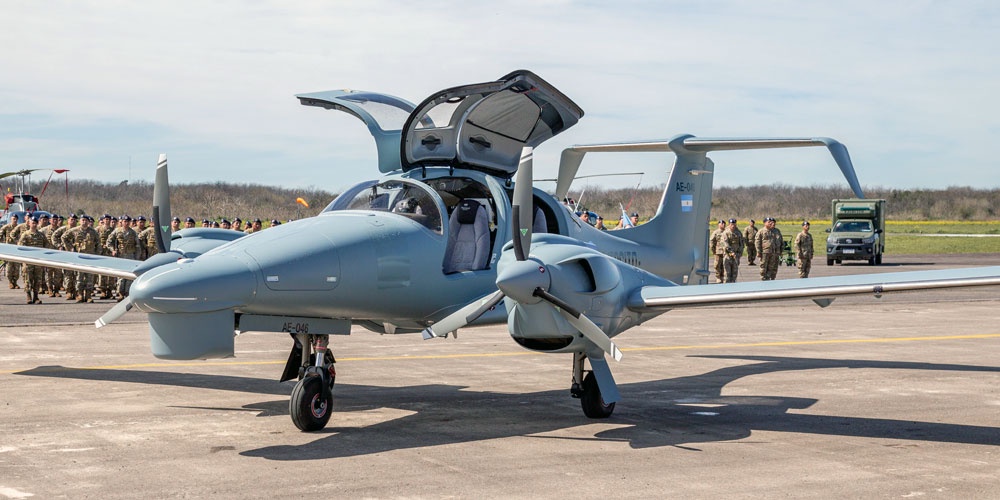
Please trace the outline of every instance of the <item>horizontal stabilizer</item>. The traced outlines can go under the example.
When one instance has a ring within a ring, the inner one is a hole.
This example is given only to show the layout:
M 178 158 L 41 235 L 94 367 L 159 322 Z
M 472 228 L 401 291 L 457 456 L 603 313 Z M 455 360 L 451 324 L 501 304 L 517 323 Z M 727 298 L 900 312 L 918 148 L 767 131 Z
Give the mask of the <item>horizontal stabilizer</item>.
M 565 198 L 574 179 L 584 156 L 589 152 L 672 152 L 677 154 L 721 151 L 826 146 L 834 158 L 855 195 L 860 198 L 865 198 L 846 147 L 834 139 L 821 137 L 815 138 L 701 138 L 689 135 L 680 135 L 668 140 L 658 140 L 582 145 L 578 145 L 567 148 L 562 151 L 555 196 L 558 200 Z

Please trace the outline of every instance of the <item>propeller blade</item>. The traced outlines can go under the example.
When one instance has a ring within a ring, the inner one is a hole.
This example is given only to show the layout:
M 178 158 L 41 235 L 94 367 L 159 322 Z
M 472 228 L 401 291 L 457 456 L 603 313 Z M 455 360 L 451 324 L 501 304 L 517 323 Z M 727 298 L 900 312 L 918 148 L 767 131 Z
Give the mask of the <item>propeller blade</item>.
M 567 320 L 589 340 L 611 356 L 616 361 L 620 361 L 622 357 L 622 353 L 604 332 L 594 323 L 579 311 L 557 297 L 539 287 L 534 291 L 534 295 L 543 299 L 554 305 Z
M 514 190 L 512 198 L 512 223 L 513 227 L 512 236 L 515 255 L 518 261 L 525 260 L 530 249 L 532 224 L 534 212 L 532 195 L 533 179 L 533 148 L 523 147 L 519 166 L 516 174 Z
M 133 308 L 131 298 L 127 297 L 120 302 L 94 322 L 97 329 L 107 325 L 116 320 Z
M 622 353 L 613 342 L 600 328 L 584 315 L 575 316 L 563 309 L 559 310 L 567 320 L 589 340 L 611 356 L 616 361 L 622 360 Z
M 154 187 L 153 204 L 153 209 L 152 214 L 154 227 L 158 229 L 154 233 L 156 239 L 156 243 L 160 253 L 164 253 L 170 250 L 170 229 L 171 213 L 167 161 L 166 154 L 160 154 L 157 163 Z
M 466 326 L 477 319 L 501 301 L 504 297 L 503 291 L 497 291 L 472 302 L 444 318 L 430 327 L 423 330 L 423 339 L 429 339 L 435 337 L 442 337 L 461 328 Z

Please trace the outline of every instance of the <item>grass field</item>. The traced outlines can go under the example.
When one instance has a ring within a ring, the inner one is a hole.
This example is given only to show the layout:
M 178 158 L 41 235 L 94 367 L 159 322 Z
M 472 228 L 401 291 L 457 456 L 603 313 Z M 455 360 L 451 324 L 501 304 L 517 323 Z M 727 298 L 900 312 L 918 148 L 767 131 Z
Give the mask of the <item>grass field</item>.
M 1000 253 L 1000 236 L 981 236 L 985 235 L 1000 235 L 1000 221 L 886 221 L 885 250 L 886 255 L 921 254 L 986 253 Z M 830 223 L 825 221 L 810 221 L 814 244 L 815 256 L 825 256 L 826 229 L 830 228 Z M 779 221 L 777 226 L 785 237 L 794 237 L 801 229 L 801 222 L 789 221 Z M 945 235 L 967 235 L 969 236 L 936 236 Z

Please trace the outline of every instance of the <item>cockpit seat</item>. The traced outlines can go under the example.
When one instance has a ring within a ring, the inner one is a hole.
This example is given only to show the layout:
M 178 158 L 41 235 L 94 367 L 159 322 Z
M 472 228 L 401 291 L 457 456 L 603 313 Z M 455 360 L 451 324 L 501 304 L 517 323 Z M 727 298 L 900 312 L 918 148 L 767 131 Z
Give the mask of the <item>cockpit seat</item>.
M 490 233 L 486 209 L 478 201 L 471 199 L 463 199 L 455 208 L 450 217 L 448 243 L 444 261 L 444 270 L 446 274 L 464 271 L 472 271 L 486 269 L 490 248 Z

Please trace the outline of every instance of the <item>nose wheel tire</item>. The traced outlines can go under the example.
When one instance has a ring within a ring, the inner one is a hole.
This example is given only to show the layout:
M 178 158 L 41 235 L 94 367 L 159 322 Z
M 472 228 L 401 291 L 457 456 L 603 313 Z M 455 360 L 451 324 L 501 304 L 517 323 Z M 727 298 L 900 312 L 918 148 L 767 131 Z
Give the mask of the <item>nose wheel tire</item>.
M 595 376 L 593 372 L 589 372 L 585 377 L 582 384 L 583 391 L 580 395 L 581 404 L 585 415 L 590 418 L 609 418 L 614 411 L 615 403 L 607 404 L 603 400 L 600 389 Z
M 332 395 L 330 390 L 324 390 L 321 376 L 306 376 L 300 380 L 292 391 L 289 406 L 290 416 L 296 427 L 305 432 L 317 431 L 323 429 L 329 421 L 332 411 Z

